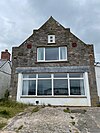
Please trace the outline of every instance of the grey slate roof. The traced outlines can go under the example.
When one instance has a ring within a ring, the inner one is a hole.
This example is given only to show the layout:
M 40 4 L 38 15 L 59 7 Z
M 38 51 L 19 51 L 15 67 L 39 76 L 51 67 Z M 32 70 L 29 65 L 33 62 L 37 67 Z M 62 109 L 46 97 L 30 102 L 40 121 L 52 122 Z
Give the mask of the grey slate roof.
M 4 67 L 4 64 L 8 61 L 4 60 L 0 60 L 0 69 L 3 65 Z
M 4 60 L 0 60 L 0 72 L 10 75 L 11 75 L 11 71 L 9 74 L 8 68 L 4 69 L 5 65 L 8 64 L 8 67 L 9 65 L 11 70 L 11 64 L 12 66 L 11 61 Z
M 88 72 L 89 70 L 89 66 L 68 66 L 66 67 L 20 67 L 16 68 L 16 72 L 21 73 L 19 72 L 24 73 L 37 72 Z

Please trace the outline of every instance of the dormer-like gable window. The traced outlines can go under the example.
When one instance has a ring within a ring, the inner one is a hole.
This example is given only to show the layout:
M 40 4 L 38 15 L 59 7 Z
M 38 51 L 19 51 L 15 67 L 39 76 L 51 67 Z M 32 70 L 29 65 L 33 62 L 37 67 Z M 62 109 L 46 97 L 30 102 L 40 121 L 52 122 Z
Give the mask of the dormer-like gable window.
M 63 47 L 43 47 L 37 48 L 37 61 L 41 62 L 50 61 L 66 61 L 67 59 L 67 47 L 65 46 L 61 46 Z
M 48 35 L 48 43 L 55 43 L 55 35 Z

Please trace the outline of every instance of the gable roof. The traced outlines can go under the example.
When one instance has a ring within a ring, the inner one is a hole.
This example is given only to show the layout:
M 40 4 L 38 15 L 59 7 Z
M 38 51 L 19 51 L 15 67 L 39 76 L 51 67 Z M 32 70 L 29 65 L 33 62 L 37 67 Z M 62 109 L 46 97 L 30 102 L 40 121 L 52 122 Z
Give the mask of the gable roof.
M 19 47 L 20 47 L 24 44 L 26 44 L 26 41 L 31 38 L 34 34 L 35 31 L 46 30 L 47 27 L 51 28 L 50 27 L 53 29 L 53 27 L 56 28 L 54 27 L 59 27 L 62 31 L 62 29 L 65 30 L 67 28 L 64 27 L 57 21 L 51 16 L 40 28 L 36 29 L 33 30 L 33 34 L 31 35 L 26 39 L 25 40 L 25 41 L 20 44 Z M 69 29 L 68 27 L 67 29 Z
M 54 31 L 60 29 L 58 30 L 63 30 L 68 31 L 68 34 L 70 31 L 70 35 L 77 39 L 81 42 L 86 45 L 92 45 L 90 44 L 83 43 L 85 42 L 83 41 L 78 37 L 71 32 L 70 29 L 71 28 L 67 28 L 63 26 L 51 16 L 40 28 L 36 29 L 34 29 L 32 35 L 30 36 L 26 39 L 25 40 L 25 41 L 20 44 L 19 47 L 20 47 L 25 44 L 26 44 L 27 41 L 32 37 L 33 37 L 34 33 L 38 31 L 40 32 L 43 31 L 47 31 L 45 32 L 49 31 L 51 31 L 47 33 L 49 34 L 52 34 L 53 33 L 53 29 Z M 16 46 L 16 48 L 17 48 L 17 47 Z
M 42 29 L 48 25 L 48 26 L 52 27 L 53 25 L 59 27 L 63 28 L 64 29 L 65 29 L 62 25 L 51 16 L 39 29 L 38 30 Z

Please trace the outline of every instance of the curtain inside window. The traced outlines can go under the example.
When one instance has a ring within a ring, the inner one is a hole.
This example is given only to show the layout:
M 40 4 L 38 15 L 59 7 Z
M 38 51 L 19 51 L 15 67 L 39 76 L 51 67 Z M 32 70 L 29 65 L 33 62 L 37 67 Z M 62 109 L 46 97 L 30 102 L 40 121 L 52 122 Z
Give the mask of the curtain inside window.
M 85 95 L 84 85 L 84 81 L 82 80 L 80 80 L 80 83 L 81 95 Z
M 60 59 L 66 59 L 67 49 L 66 47 L 60 47 Z
M 24 80 L 23 82 L 23 86 L 22 95 L 35 95 L 36 89 L 36 81 L 34 80 Z
M 30 81 L 26 80 L 24 81 L 23 82 L 23 86 L 22 95 L 28 95 L 29 82 Z
M 38 60 L 44 60 L 44 48 L 38 48 Z
M 84 95 L 85 94 L 84 89 L 84 81 L 82 80 L 76 79 L 78 80 L 70 80 L 70 94 L 73 95 Z

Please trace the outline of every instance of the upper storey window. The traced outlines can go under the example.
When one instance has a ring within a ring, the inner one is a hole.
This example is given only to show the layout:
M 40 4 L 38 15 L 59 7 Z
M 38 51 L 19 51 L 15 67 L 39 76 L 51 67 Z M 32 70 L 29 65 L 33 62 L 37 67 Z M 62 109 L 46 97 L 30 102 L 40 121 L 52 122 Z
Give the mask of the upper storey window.
M 67 59 L 67 47 L 63 46 L 61 47 L 42 47 L 37 49 L 37 61 L 42 61 L 40 62 L 47 61 L 66 61 Z
M 55 35 L 48 35 L 48 43 L 55 43 Z

